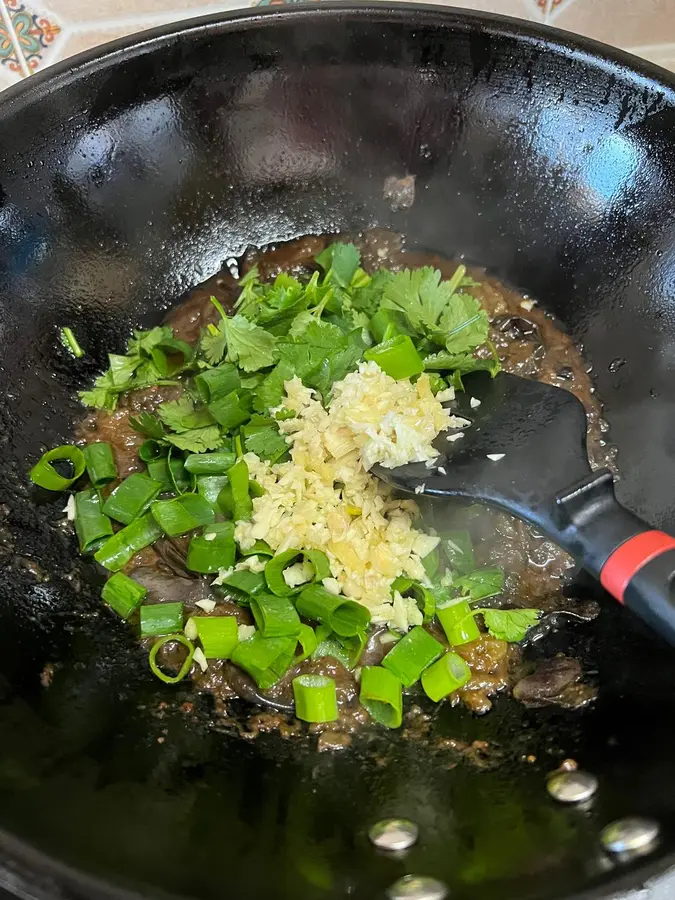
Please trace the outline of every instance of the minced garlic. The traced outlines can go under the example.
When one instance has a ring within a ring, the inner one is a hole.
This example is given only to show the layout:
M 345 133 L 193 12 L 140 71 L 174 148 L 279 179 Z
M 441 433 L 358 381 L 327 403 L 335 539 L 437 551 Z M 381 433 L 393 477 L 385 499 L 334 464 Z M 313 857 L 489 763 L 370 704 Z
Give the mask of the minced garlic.
M 393 380 L 370 361 L 335 385 L 328 410 L 297 377 L 286 383 L 284 407 L 295 411 L 298 416 L 278 423 L 291 443 L 291 461 L 270 466 L 251 453 L 244 455 L 251 475 L 264 488 L 264 495 L 254 499 L 252 521 L 236 523 L 235 537 L 244 551 L 257 540 L 265 540 L 277 553 L 290 549 L 317 549 L 325 552 L 331 564 L 331 587 L 369 607 L 375 622 L 386 622 L 403 631 L 422 618 L 413 599 L 392 595 L 391 584 L 401 574 L 422 581 L 426 578 L 421 559 L 435 548 L 440 538 L 417 531 L 412 524 L 419 511 L 413 500 L 392 498 L 392 490 L 366 471 L 376 462 L 390 466 L 436 458 L 431 442 L 448 424 L 448 414 L 430 391 L 427 377 L 422 375 L 416 384 Z

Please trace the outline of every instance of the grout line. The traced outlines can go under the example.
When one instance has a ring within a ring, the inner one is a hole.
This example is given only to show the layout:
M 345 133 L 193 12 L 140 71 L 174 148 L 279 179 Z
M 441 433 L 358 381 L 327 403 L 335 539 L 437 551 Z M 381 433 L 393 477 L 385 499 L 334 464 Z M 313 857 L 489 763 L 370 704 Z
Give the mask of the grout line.
M 5 4 L 4 0 L 0 0 L 0 17 L 8 31 L 9 37 L 12 43 L 23 77 L 29 76 L 31 72 L 25 58 L 19 41 L 13 26 L 9 11 Z

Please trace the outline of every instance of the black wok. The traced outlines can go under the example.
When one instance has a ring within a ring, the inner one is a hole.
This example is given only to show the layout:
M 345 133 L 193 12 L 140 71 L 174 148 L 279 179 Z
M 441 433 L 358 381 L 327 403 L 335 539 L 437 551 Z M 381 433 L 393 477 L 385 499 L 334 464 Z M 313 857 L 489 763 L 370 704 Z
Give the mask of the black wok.
M 133 635 L 100 605 L 96 577 L 60 527 L 62 503 L 31 492 L 24 473 L 45 447 L 64 441 L 78 412 L 71 395 L 103 365 L 105 351 L 120 348 L 131 323 L 153 320 L 243 248 L 308 233 L 383 225 L 406 233 L 413 245 L 450 256 L 461 253 L 541 300 L 585 346 L 619 453 L 621 501 L 659 528 L 675 529 L 675 418 L 671 412 L 675 346 L 675 82 L 670 75 L 607 47 L 498 17 L 426 7 L 324 7 L 200 20 L 126 40 L 33 77 L 0 97 L 0 489 L 2 493 L 0 600 L 0 880 L 24 897 L 90 898 L 128 895 L 212 898 L 375 898 L 406 871 L 442 877 L 456 900 L 544 900 L 597 897 L 639 882 L 675 861 L 675 653 L 607 598 L 595 626 L 565 629 L 527 651 L 532 657 L 564 650 L 580 657 L 601 688 L 597 704 L 583 711 L 532 710 L 504 697 L 484 719 L 442 706 L 435 727 L 458 741 L 486 740 L 499 750 L 498 764 L 479 768 L 449 753 L 440 757 L 396 734 L 372 732 L 347 752 L 322 754 L 272 736 L 243 741 L 232 719 L 211 730 L 208 701 L 154 682 Z M 626 814 L 649 814 L 661 824 L 661 844 L 651 855 L 624 864 L 603 856 L 597 839 L 602 825 Z M 600 790 L 590 811 L 556 806 L 545 792 L 545 774 L 571 756 L 600 777 Z M 421 827 L 421 841 L 403 861 L 378 856 L 366 839 L 367 826 L 391 813 L 408 815 Z M 414 205 L 394 212 L 382 191 L 386 176 L 417 176 Z M 88 353 L 76 363 L 59 347 L 57 328 L 72 326 Z M 39 679 L 48 662 L 55 668 L 50 688 Z

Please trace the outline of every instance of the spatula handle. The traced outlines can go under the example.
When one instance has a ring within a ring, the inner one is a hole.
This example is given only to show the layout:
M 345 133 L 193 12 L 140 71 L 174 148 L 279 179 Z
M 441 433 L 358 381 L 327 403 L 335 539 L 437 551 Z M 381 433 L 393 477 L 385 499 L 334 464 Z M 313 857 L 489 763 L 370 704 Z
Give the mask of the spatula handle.
M 654 529 L 619 503 L 614 492 L 614 481 L 611 472 L 603 469 L 556 497 L 558 517 L 561 530 L 559 541 L 577 561 L 596 577 L 610 594 L 645 620 L 666 639 L 675 645 L 675 537 Z

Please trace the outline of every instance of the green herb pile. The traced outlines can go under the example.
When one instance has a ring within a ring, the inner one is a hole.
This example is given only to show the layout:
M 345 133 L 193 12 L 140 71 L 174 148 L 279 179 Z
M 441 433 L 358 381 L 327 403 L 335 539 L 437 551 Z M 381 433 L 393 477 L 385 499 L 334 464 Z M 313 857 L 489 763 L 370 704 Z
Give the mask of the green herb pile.
M 466 289 L 475 285 L 461 265 L 447 282 L 433 268 L 365 273 L 356 246 L 337 242 L 316 256 L 316 272 L 307 280 L 280 274 L 270 283 L 262 283 L 255 268 L 243 276 L 233 316 L 212 298 L 221 320 L 204 330 L 196 347 L 176 338 L 166 325 L 134 333 L 124 354 L 109 354 L 109 368 L 80 397 L 84 405 L 114 411 L 121 395 L 159 385 L 177 385 L 179 397 L 128 419 L 144 439 L 138 454 L 146 469 L 119 480 L 112 447 L 100 441 L 81 448 L 68 444 L 47 452 L 29 473 L 34 483 L 53 491 L 73 490 L 73 517 L 80 548 L 111 573 L 102 593 L 104 601 L 123 618 L 137 622 L 142 637 L 154 638 L 149 661 L 153 672 L 166 683 L 181 681 L 195 662 L 204 668 L 209 659 L 228 659 L 246 671 L 264 691 L 309 657 L 334 656 L 350 669 L 357 667 L 371 620 L 367 607 L 329 590 L 322 582 L 331 576 L 329 560 L 322 551 L 300 548 L 276 554 L 262 541 L 245 553 L 235 544 L 234 522 L 249 519 L 261 487 L 250 478 L 244 455 L 248 451 L 271 463 L 288 459 L 289 447 L 277 424 L 289 411 L 276 411 L 284 398 L 284 383 L 296 376 L 328 402 L 333 384 L 370 359 L 394 379 L 414 379 L 427 371 L 435 393 L 449 386 L 462 389 L 462 375 L 481 368 L 496 374 L 500 365 L 488 341 L 488 314 Z M 469 682 L 472 671 L 455 648 L 480 638 L 479 616 L 492 637 L 518 642 L 538 617 L 538 610 L 503 610 L 478 607 L 481 602 L 502 592 L 504 579 L 501 569 L 477 569 L 468 532 L 453 532 L 424 560 L 426 583 L 398 577 L 391 589 L 416 600 L 428 625 L 437 620 L 445 635 L 446 644 L 419 625 L 404 634 L 392 633 L 392 646 L 379 666 L 363 667 L 360 679 L 360 701 L 376 722 L 398 728 L 402 717 L 402 690 L 419 682 L 430 699 L 439 701 Z M 164 537 L 190 536 L 186 565 L 194 573 L 217 576 L 214 586 L 250 610 L 256 626 L 252 634 L 232 616 L 192 615 L 186 622 L 182 603 L 146 603 L 147 590 L 122 571 L 138 552 Z M 298 675 L 293 681 L 297 716 L 313 723 L 338 718 L 334 681 L 322 676 Z M 159 652 L 170 641 L 184 645 L 187 656 L 179 672 L 167 672 L 161 667 Z M 307 578 L 297 587 L 284 573 L 300 561 Z M 62 329 L 63 344 L 79 357 L 83 352 L 70 329 Z

